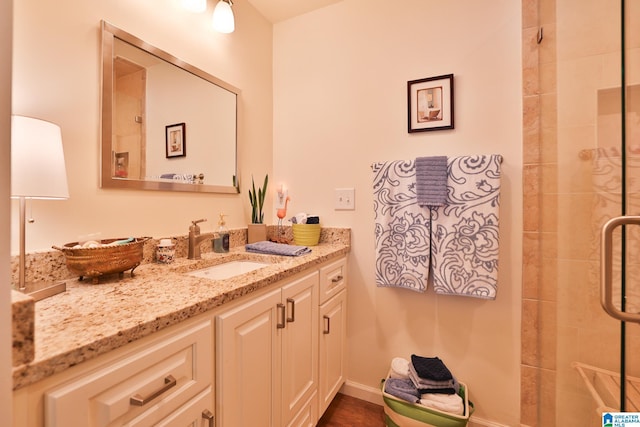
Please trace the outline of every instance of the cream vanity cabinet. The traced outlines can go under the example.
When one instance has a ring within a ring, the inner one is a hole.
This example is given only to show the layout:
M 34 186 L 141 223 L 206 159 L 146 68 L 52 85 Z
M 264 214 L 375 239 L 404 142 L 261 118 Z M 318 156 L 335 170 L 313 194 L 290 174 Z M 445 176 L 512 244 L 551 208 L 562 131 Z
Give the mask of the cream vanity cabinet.
M 286 280 L 277 288 L 256 296 L 247 296 L 248 300 L 218 315 L 216 320 L 217 358 L 216 378 L 218 399 L 217 403 L 218 427 L 314 426 L 317 421 L 318 337 L 318 302 L 319 274 L 317 269 Z
M 214 399 L 213 356 L 214 331 L 212 315 L 202 315 L 156 333 L 105 355 L 82 364 L 20 390 L 15 394 L 14 417 L 14 426 L 76 427 L 141 426 L 175 426 L 214 427 Z
M 346 307 L 347 303 L 346 278 L 347 265 L 345 257 L 320 269 L 320 302 L 319 367 L 319 414 L 323 413 L 329 405 L 346 379 Z
M 218 315 L 216 321 L 217 367 L 216 365 L 218 427 L 253 427 L 257 426 L 284 427 L 314 426 L 345 380 L 346 312 L 346 258 L 341 258 L 282 282 L 281 286 L 256 296 L 248 296 L 245 301 Z

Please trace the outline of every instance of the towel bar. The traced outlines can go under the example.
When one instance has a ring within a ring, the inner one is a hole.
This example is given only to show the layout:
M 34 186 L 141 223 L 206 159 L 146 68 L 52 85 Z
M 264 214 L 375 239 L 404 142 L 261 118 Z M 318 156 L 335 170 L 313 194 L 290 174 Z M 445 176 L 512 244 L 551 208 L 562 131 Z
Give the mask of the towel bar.
M 502 155 L 498 155 L 499 159 L 499 161 L 502 165 L 503 161 L 503 157 Z M 375 164 L 376 163 L 372 163 L 370 166 L 372 170 L 373 168 Z

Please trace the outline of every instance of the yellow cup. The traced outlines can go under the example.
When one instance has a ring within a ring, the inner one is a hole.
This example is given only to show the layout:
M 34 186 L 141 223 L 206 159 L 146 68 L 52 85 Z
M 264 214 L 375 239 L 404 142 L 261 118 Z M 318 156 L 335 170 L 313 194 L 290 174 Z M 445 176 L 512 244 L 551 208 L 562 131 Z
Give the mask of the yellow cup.
M 320 237 L 321 228 L 320 224 L 293 224 L 292 227 L 294 244 L 302 246 L 314 246 L 318 244 Z

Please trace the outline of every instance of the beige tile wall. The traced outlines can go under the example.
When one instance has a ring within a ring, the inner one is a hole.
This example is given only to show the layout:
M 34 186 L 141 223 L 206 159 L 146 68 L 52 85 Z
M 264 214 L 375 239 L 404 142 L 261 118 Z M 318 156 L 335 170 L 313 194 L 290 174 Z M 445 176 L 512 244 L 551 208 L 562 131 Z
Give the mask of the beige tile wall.
M 619 7 L 589 0 L 523 0 L 523 125 L 524 195 L 522 335 L 521 356 L 521 426 L 559 426 L 563 425 L 600 426 L 595 400 L 572 364 L 576 361 L 612 371 L 619 370 L 619 323 L 605 314 L 599 304 L 600 256 L 599 230 L 606 219 L 620 214 L 619 196 L 610 194 L 610 186 L 621 180 L 619 172 L 599 177 L 595 148 L 610 148 L 620 146 L 620 78 Z M 640 375 L 640 358 L 634 357 L 640 350 L 640 326 L 627 324 L 627 366 L 629 375 Z M 640 138 L 640 91 L 637 97 L 629 96 L 628 144 L 633 143 L 636 133 Z M 627 57 L 634 73 L 640 74 L 640 40 L 631 30 Z M 628 181 L 632 187 L 640 178 L 640 147 L 637 158 L 635 151 L 628 154 Z M 628 199 L 630 209 L 640 211 L 640 190 L 632 188 Z M 637 28 L 640 6 L 628 11 L 628 26 Z M 628 247 L 639 246 L 640 238 L 633 230 L 628 238 Z M 630 263 L 629 278 L 640 277 L 640 267 Z M 640 77 L 628 72 L 627 84 L 640 84 Z M 538 44 L 537 38 L 540 27 L 543 31 L 543 40 Z
M 555 72 L 555 13 L 554 1 L 542 0 L 522 0 L 523 18 L 523 161 L 524 165 L 523 194 L 524 221 L 523 242 L 523 280 L 521 374 L 521 426 L 555 426 L 556 301 L 557 263 L 557 164 L 555 98 L 556 87 Z M 540 26 L 542 29 L 542 41 L 538 43 Z

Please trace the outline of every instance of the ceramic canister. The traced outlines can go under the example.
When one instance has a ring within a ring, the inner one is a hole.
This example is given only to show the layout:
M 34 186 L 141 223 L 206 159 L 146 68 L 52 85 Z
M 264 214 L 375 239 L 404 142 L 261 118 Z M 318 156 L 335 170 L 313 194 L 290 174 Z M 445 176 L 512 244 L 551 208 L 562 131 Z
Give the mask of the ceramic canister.
M 158 242 L 156 253 L 157 261 L 160 263 L 168 264 L 173 262 L 175 255 L 175 245 L 171 239 L 162 239 Z

